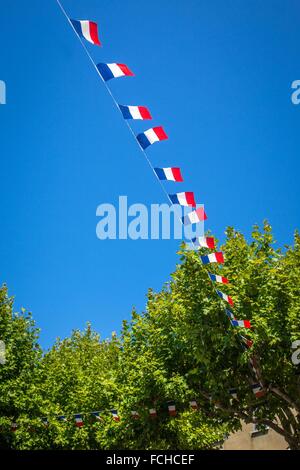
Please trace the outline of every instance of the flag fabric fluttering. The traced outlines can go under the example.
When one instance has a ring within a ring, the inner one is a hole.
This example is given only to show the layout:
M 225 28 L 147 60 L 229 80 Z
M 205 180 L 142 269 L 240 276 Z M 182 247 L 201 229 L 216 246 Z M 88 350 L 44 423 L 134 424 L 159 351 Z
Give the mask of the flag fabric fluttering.
M 101 43 L 99 39 L 98 32 L 98 28 L 97 23 L 87 20 L 74 20 L 70 19 L 71 22 L 75 30 L 79 36 L 84 38 L 91 43 L 95 45 L 101 46 Z
M 228 282 L 230 281 L 226 278 L 222 276 L 209 273 L 208 272 L 210 279 L 214 282 L 216 282 L 226 284 L 230 283 Z
M 164 130 L 162 126 L 158 126 L 158 127 L 151 128 L 142 133 L 138 134 L 136 137 L 142 149 L 144 150 L 148 147 L 156 142 L 162 141 L 168 139 L 168 137 Z
M 57 417 L 58 421 L 64 422 L 68 420 L 67 419 L 65 415 L 62 415 Z
M 16 432 L 18 425 L 17 427 L 17 423 L 13 422 L 12 424 L 11 422 L 11 430 L 12 432 Z
M 177 412 L 176 411 L 176 407 L 174 402 L 169 402 L 168 405 L 168 411 L 169 415 L 173 417 L 176 416 Z
M 131 414 L 132 418 L 135 419 L 139 419 L 140 417 L 139 413 L 137 412 L 139 411 L 133 410 L 132 409 Z
M 197 209 L 182 217 L 182 219 L 183 225 L 187 225 L 194 224 L 198 223 L 207 219 L 207 216 L 203 208 L 204 207 L 201 207 Z
M 99 411 L 94 411 L 90 413 L 92 414 L 91 415 L 98 421 L 102 421 L 102 419 Z
M 235 318 L 233 314 L 229 309 L 225 309 L 227 315 L 231 320 L 235 320 Z
M 203 247 L 211 249 L 215 249 L 215 242 L 213 237 L 197 237 L 199 238 L 194 238 L 191 240 L 196 247 Z
M 134 76 L 134 73 L 129 69 L 127 65 L 119 63 L 98 63 L 96 67 L 97 67 L 98 70 L 104 81 L 108 81 L 114 78 L 117 78 L 125 76 Z
M 198 410 L 198 405 L 196 400 L 191 400 L 190 403 L 191 408 L 194 410 Z
M 112 409 L 114 410 L 111 410 L 112 416 L 114 421 L 119 422 L 120 420 L 120 418 L 116 409 Z
M 261 384 L 259 383 L 254 383 L 256 384 L 252 384 L 251 387 L 253 392 L 257 399 L 265 395 L 265 391 Z
M 249 320 L 240 320 L 232 319 L 231 322 L 232 326 L 239 327 L 247 328 L 251 328 L 251 324 Z
M 180 168 L 174 167 L 168 167 L 166 168 L 154 168 L 154 170 L 159 180 L 165 180 L 177 182 L 182 182 L 183 180 L 181 173 Z
M 182 192 L 174 194 L 169 194 L 169 197 L 173 205 L 174 204 L 180 204 L 178 205 L 189 207 L 189 206 L 194 207 L 196 207 L 196 204 L 193 192 Z
M 231 388 L 229 391 L 229 392 L 234 399 L 237 399 L 237 389 L 235 388 Z
M 221 264 L 224 263 L 224 257 L 222 252 L 215 252 L 208 255 L 200 256 L 201 260 L 203 264 L 207 264 L 216 262 Z
M 155 418 L 157 417 L 157 412 L 155 408 L 150 408 L 149 411 L 150 417 Z
M 144 106 L 133 106 L 127 105 L 129 106 L 123 105 L 119 105 L 120 110 L 125 120 L 131 119 L 136 120 L 149 120 L 153 119 L 148 109 Z
M 84 425 L 83 421 L 82 416 L 81 414 L 76 414 L 75 417 L 75 423 L 76 427 L 82 427 Z
M 231 297 L 228 295 L 224 293 L 219 290 L 216 290 L 217 295 L 221 298 L 227 302 L 232 306 L 234 305 L 234 303 Z
M 253 344 L 253 341 L 252 340 L 241 335 L 239 336 L 243 344 L 246 348 L 247 349 L 251 348 Z

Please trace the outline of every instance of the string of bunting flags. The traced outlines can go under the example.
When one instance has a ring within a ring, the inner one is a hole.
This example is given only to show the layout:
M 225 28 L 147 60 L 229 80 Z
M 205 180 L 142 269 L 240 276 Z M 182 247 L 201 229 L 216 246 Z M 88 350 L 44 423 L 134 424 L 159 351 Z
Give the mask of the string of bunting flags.
M 104 415 L 109 413 L 113 421 L 118 423 L 121 422 L 121 417 L 117 409 L 113 408 L 114 409 L 101 410 L 70 414 L 56 415 L 51 418 L 45 416 L 38 418 L 44 426 L 46 428 L 48 428 L 53 419 L 61 423 L 67 423 L 72 421 L 75 427 L 79 428 L 83 427 L 85 423 L 89 424 L 92 422 L 104 422 Z M 176 406 L 175 401 L 171 400 L 166 402 L 163 409 L 167 409 L 169 417 L 176 417 L 178 413 Z M 155 406 L 150 408 L 144 408 L 142 412 L 146 412 L 151 419 L 157 419 L 162 413 L 162 409 L 158 410 Z M 265 392 L 260 383 L 253 383 L 250 387 L 257 398 L 260 398 L 264 396 Z M 200 410 L 199 402 L 195 399 L 189 400 L 189 408 L 194 411 Z M 130 415 L 133 420 L 138 420 L 142 417 L 141 413 L 136 409 L 130 411 Z M 238 392 L 237 388 L 230 388 L 227 392 L 231 395 L 232 399 L 238 400 Z M 11 432 L 15 432 L 23 426 L 14 421 L 11 423 L 10 428 Z M 213 402 L 217 409 L 219 407 L 218 402 Z M 0 428 L 0 432 L 2 432 L 3 428 Z M 31 425 L 31 430 L 35 430 L 34 429 Z M 210 401 L 212 401 L 211 396 L 210 397 Z
M 97 23 L 89 20 L 79 20 L 71 19 L 67 14 L 60 1 L 56 0 L 59 6 L 85 50 L 88 56 L 98 73 L 131 132 L 133 134 L 156 177 L 160 183 L 164 181 L 183 182 L 181 169 L 176 167 L 160 168 L 154 168 L 145 151 L 151 145 L 169 138 L 162 126 L 152 127 L 136 135 L 127 120 L 151 120 L 152 117 L 147 107 L 143 106 L 122 105 L 117 103 L 107 83 L 111 79 L 127 76 L 133 77 L 134 74 L 127 65 L 119 63 L 96 63 L 83 42 L 84 39 L 93 44 L 98 46 L 102 46 L 99 36 Z M 171 204 L 178 204 L 182 206 L 196 208 L 197 205 L 194 193 L 190 191 L 179 192 L 174 194 L 168 194 L 163 185 L 162 187 Z M 213 288 L 218 296 L 223 300 L 233 306 L 233 302 L 232 298 L 214 287 L 215 282 L 225 284 L 229 284 L 229 280 L 219 275 L 212 274 L 207 271 L 208 277 L 212 282 Z M 195 224 L 207 219 L 207 216 L 202 207 L 192 211 L 181 219 L 182 224 Z M 223 264 L 225 260 L 222 252 L 214 252 L 207 255 L 200 256 L 200 260 L 204 266 L 211 263 L 216 263 Z M 190 239 L 196 248 L 204 247 L 213 250 L 215 249 L 215 243 L 213 237 L 202 237 Z M 237 320 L 232 316 L 232 321 L 237 322 L 232 326 L 237 326 L 245 328 L 250 328 L 250 322 L 242 320 Z
M 197 209 L 196 199 L 194 193 L 190 191 L 182 191 L 171 195 L 165 188 L 163 181 L 179 183 L 184 181 L 180 168 L 171 166 L 166 168 L 154 167 L 145 151 L 155 143 L 167 140 L 168 136 L 162 125 L 149 128 L 143 132 L 136 134 L 129 122 L 136 120 L 152 120 L 152 116 L 147 106 L 135 105 L 123 105 L 118 103 L 108 85 L 109 80 L 124 77 L 131 77 L 135 75 L 125 63 L 96 63 L 85 45 L 84 41 L 97 46 L 103 46 L 99 36 L 98 25 L 94 21 L 73 19 L 68 16 L 61 2 L 57 0 L 58 5 L 69 23 L 106 88 L 121 116 L 128 127 L 171 205 L 177 204 L 181 206 L 190 207 L 192 211 L 180 219 L 183 225 L 195 224 L 208 219 L 203 207 Z M 233 308 L 234 302 L 229 295 L 215 288 L 215 282 L 230 286 L 230 280 L 220 275 L 210 273 L 206 268 L 212 263 L 223 264 L 225 261 L 223 252 L 214 251 L 208 254 L 199 256 L 199 261 L 207 272 L 208 277 L 217 296 Z M 214 237 L 199 237 L 190 239 L 195 248 L 206 248 L 210 250 L 216 250 Z M 237 320 L 231 310 L 222 304 L 232 327 L 236 328 L 251 329 L 250 320 Z M 259 382 L 257 362 L 251 357 L 250 366 L 256 380 L 252 387 L 255 396 L 259 398 L 263 393 L 263 385 Z M 253 341 L 239 334 L 238 336 L 244 349 L 250 349 L 253 345 Z M 83 423 L 82 414 L 75 414 L 75 420 L 76 426 L 81 427 Z M 175 402 L 168 405 L 170 417 L 176 415 Z M 111 411 L 114 420 L 119 422 L 120 418 L 115 409 Z M 150 417 L 157 417 L 157 411 L 152 407 L 149 411 Z M 88 413 L 97 419 L 101 419 L 99 411 Z M 135 419 L 139 419 L 139 413 L 134 410 L 131 415 Z M 198 409 L 197 401 L 192 401 L 190 405 L 194 409 Z M 61 415 L 58 419 L 63 421 L 65 417 Z M 236 394 L 230 393 L 234 399 Z
M 108 87 L 107 82 L 112 79 L 122 77 L 132 77 L 135 75 L 126 64 L 118 63 L 96 63 L 89 52 L 82 39 L 100 47 L 102 44 L 99 38 L 98 27 L 95 22 L 87 20 L 76 20 L 69 18 L 60 1 L 56 0 L 66 18 L 80 41 L 88 56 L 94 66 L 126 123 L 130 131 L 136 140 L 147 161 L 171 204 L 178 204 L 182 206 L 194 208 L 190 213 L 181 218 L 182 225 L 196 224 L 207 219 L 207 216 L 203 208 L 196 209 L 196 200 L 193 192 L 180 192 L 173 194 L 169 194 L 161 183 L 164 181 L 183 182 L 181 169 L 176 167 L 162 168 L 154 168 L 145 150 L 154 143 L 163 141 L 169 138 L 162 126 L 158 126 L 150 128 L 136 135 L 134 131 L 128 122 L 130 120 L 151 120 L 152 117 L 148 108 L 144 106 L 121 105 L 117 103 L 110 88 Z M 235 306 L 232 299 L 228 294 L 222 292 L 214 287 L 214 283 L 229 284 L 229 280 L 219 275 L 212 274 L 208 271 L 206 271 L 216 293 L 223 301 L 228 302 L 231 307 Z M 223 264 L 225 260 L 222 252 L 213 252 L 209 254 L 200 256 L 200 260 L 204 266 L 213 263 Z M 213 237 L 201 237 L 190 240 L 196 248 L 204 247 L 213 250 L 215 249 L 215 243 Z M 243 328 L 250 329 L 251 325 L 249 320 L 237 320 L 232 313 L 224 306 L 225 314 L 229 317 L 231 326 L 235 328 Z M 250 363 L 251 367 L 256 379 L 258 379 L 258 373 L 257 368 Z M 254 343 L 248 339 L 247 348 L 250 348 Z M 242 340 L 244 347 L 246 342 Z

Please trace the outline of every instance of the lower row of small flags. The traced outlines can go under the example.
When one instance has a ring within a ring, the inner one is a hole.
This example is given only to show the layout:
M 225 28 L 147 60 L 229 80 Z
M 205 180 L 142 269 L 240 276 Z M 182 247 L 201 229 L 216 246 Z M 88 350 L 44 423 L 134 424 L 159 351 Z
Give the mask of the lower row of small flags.
M 258 382 L 251 385 L 251 388 L 257 399 L 265 395 L 266 391 L 262 385 L 262 384 Z M 174 401 L 167 402 L 168 412 L 169 416 L 174 417 L 177 415 L 176 406 Z M 72 416 L 74 416 L 75 422 L 75 426 L 79 428 L 84 425 L 83 416 L 82 414 L 76 414 Z M 93 416 L 96 421 L 102 421 L 101 412 L 99 411 L 93 411 L 95 412 L 84 413 Z M 116 409 L 110 410 L 112 417 L 115 422 L 120 422 L 120 417 Z M 232 388 L 228 390 L 233 399 L 238 399 L 238 392 L 236 388 Z M 191 400 L 189 404 L 192 410 L 198 410 L 199 408 L 198 404 L 196 400 Z M 149 408 L 149 416 L 152 418 L 157 418 L 157 410 L 154 408 Z M 140 414 L 135 410 L 131 410 L 131 417 L 134 419 L 140 419 Z M 61 422 L 68 422 L 67 416 L 61 415 L 56 417 L 57 420 Z M 49 423 L 48 419 L 44 416 L 41 420 L 45 427 L 48 427 Z M 16 431 L 18 427 L 17 423 L 13 422 L 11 425 L 11 431 L 14 432 Z

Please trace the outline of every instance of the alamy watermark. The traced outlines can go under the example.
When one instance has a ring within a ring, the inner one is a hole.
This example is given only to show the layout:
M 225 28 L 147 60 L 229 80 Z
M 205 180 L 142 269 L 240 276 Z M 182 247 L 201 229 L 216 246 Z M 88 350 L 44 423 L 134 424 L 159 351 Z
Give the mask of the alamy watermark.
M 0 80 L 0 106 L 2 103 L 2 105 L 6 104 L 6 83 L 2 80 Z
M 293 364 L 295 365 L 299 365 L 300 363 L 300 340 L 295 340 L 292 344 L 292 350 L 295 350 L 292 355 L 291 359 Z
M 96 214 L 100 219 L 96 227 L 96 234 L 98 239 L 103 240 L 129 239 L 134 240 L 148 240 L 169 239 L 184 240 L 187 244 L 188 248 L 193 248 L 193 244 L 190 242 L 192 238 L 204 236 L 204 222 L 202 221 L 195 224 L 184 225 L 181 219 L 194 209 L 177 205 L 159 204 L 151 204 L 150 208 L 141 203 L 136 203 L 129 205 L 127 196 L 119 196 L 117 207 L 110 203 L 102 203 L 97 207 Z M 196 207 L 204 207 L 202 205 Z
M 0 340 L 0 364 L 4 365 L 6 361 L 5 352 L 5 345 L 4 341 Z
M 291 85 L 291 88 L 294 90 L 291 95 L 291 100 L 294 105 L 299 105 L 300 103 L 300 80 L 294 80 Z

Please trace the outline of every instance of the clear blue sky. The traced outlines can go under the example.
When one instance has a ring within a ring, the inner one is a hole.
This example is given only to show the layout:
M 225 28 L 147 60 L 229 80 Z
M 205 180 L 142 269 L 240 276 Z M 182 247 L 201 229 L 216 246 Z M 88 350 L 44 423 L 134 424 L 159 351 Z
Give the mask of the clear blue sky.
M 165 202 L 164 196 L 104 87 L 54 0 L 1 0 L 1 49 L 0 78 L 7 83 L 7 105 L 0 106 L 1 192 L 1 282 L 6 282 L 18 308 L 23 306 L 32 311 L 41 332 L 42 346 L 49 347 L 56 338 L 68 336 L 73 328 L 83 328 L 88 320 L 105 337 L 119 328 L 123 318 L 129 318 L 132 306 L 143 309 L 148 288 L 160 289 L 176 266 L 178 241 L 101 241 L 96 238 L 96 207 L 103 202 L 116 203 L 119 195 L 128 195 L 130 203 L 139 202 L 147 204 Z M 206 224 L 218 238 L 222 238 L 226 226 L 233 225 L 249 235 L 252 225 L 267 218 L 273 226 L 279 245 L 291 243 L 293 232 L 299 221 L 299 137 L 300 107 L 291 103 L 291 82 L 300 78 L 299 44 L 300 40 L 299 2 L 276 0 L 164 0 L 63 0 L 64 5 L 70 16 L 79 19 L 90 19 L 98 21 L 103 48 L 87 45 L 95 60 L 101 62 L 125 62 L 135 71 L 137 77 L 115 80 L 110 86 L 121 104 L 137 104 L 149 106 L 156 125 L 164 125 L 170 141 L 154 145 L 148 153 L 155 166 L 181 166 L 185 179 L 183 190 L 194 190 L 200 203 L 204 202 L 209 219 Z M 135 123 L 135 130 L 147 129 L 147 124 Z

